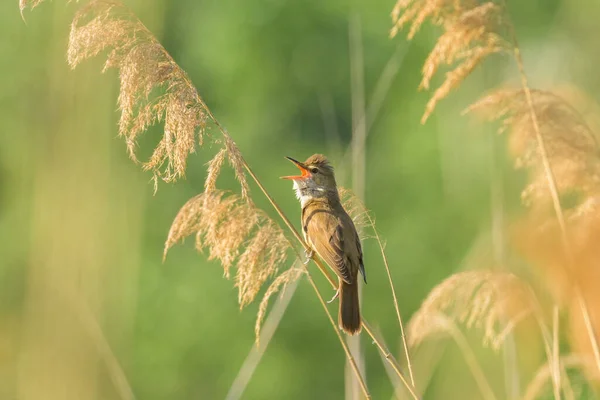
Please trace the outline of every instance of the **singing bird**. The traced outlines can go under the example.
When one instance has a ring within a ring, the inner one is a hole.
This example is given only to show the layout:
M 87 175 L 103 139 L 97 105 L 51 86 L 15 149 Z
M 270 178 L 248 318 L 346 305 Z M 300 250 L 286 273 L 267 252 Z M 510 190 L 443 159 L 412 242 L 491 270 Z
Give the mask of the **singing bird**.
M 317 253 L 339 277 L 339 284 L 336 294 L 331 302 L 339 295 L 340 303 L 338 321 L 340 328 L 350 335 L 358 334 L 361 329 L 361 322 L 358 291 L 358 272 L 360 271 L 366 283 L 361 244 L 358 234 L 352 219 L 345 210 L 340 201 L 333 169 L 326 157 L 320 154 L 314 154 L 304 162 L 300 162 L 290 157 L 286 157 L 300 169 L 302 175 L 281 177 L 293 181 L 294 189 L 302 207 L 301 220 L 304 237 L 311 250 L 309 259 L 313 251 Z

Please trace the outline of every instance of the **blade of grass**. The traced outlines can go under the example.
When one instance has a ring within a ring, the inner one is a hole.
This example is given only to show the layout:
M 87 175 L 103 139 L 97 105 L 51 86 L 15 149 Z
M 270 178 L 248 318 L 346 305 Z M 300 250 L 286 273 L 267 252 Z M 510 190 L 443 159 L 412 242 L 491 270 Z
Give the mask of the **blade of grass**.
M 240 399 L 244 392 L 264 354 L 291 300 L 294 295 L 300 279 L 298 279 L 291 282 L 277 299 L 265 321 L 261 331 L 259 340 L 260 346 L 253 345 L 229 390 L 225 400 L 235 400 Z
M 383 244 L 377 230 L 373 219 L 369 213 L 366 213 L 367 218 L 375 234 L 375 238 L 378 244 L 382 257 L 386 271 L 392 294 L 396 315 L 400 328 L 401 337 L 408 368 L 411 385 L 415 388 L 415 383 L 411 359 L 410 356 L 404 328 L 401 316 L 394 284 L 392 279 L 391 272 Z
M 483 398 L 487 400 L 495 400 L 496 397 L 481 367 L 478 362 L 476 357 L 467 340 L 460 330 L 452 320 L 442 315 L 438 316 L 443 319 L 448 332 L 456 343 L 460 350 L 470 371 L 474 378 L 479 388 Z
M 398 45 L 395 51 L 386 64 L 376 84 L 375 89 L 370 98 L 368 107 L 364 116 L 366 127 L 365 137 L 368 137 L 372 127 L 382 107 L 394 80 L 402 65 L 406 51 L 406 47 L 403 45 Z M 345 160 L 349 160 L 354 150 L 350 145 L 346 151 L 343 158 Z
M 552 345 L 552 379 L 553 385 L 554 395 L 556 399 L 560 399 L 560 371 L 559 348 L 559 309 L 556 303 L 553 307 L 553 313 L 552 322 L 553 326 Z
M 364 71 L 364 61 L 360 15 L 355 14 L 350 17 L 348 30 L 349 40 L 352 116 L 352 185 L 354 193 L 363 201 L 365 196 L 365 164 L 366 160 L 365 149 L 366 137 Z M 366 372 L 360 344 L 360 336 L 348 336 L 347 341 L 351 351 L 357 360 L 359 368 L 364 377 Z M 349 386 L 349 393 L 346 393 L 346 398 L 358 399 L 357 381 L 351 376 L 346 377 L 350 379 Z M 362 305 L 362 285 L 358 284 L 358 291 L 359 300 Z

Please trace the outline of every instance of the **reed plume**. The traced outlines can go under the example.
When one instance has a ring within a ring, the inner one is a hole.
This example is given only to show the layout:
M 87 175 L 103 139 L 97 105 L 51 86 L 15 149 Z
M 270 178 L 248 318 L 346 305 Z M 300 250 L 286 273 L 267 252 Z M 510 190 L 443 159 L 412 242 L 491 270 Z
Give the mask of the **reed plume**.
M 563 208 L 565 227 L 569 237 L 569 254 L 562 244 L 562 229 L 558 221 L 551 217 L 553 209 L 551 193 L 547 185 L 546 173 L 532 127 L 531 115 L 523 91 L 503 89 L 486 96 L 468 108 L 466 112 L 477 112 L 492 120 L 501 119 L 499 131 L 508 134 L 509 149 L 517 168 L 526 168 L 528 172 L 528 181 L 521 194 L 524 203 L 529 209 L 529 213 L 515 226 L 516 246 L 530 262 L 546 272 L 555 299 L 562 304 L 572 295 L 575 286 L 586 285 L 600 257 L 595 244 L 600 237 L 600 231 L 597 227 L 600 220 L 600 154 L 596 134 L 586 119 L 564 98 L 552 92 L 536 90 L 531 92 L 535 111 L 539 121 L 539 129 L 545 144 L 547 157 L 552 166 L 552 170 Z
M 433 77 L 441 66 L 446 66 L 450 69 L 445 75 L 445 80 L 435 91 L 428 102 L 421 122 L 425 123 L 434 110 L 438 102 L 447 96 L 454 89 L 479 65 L 490 55 L 507 51 L 512 48 L 503 37 L 503 10 L 502 6 L 493 1 L 482 2 L 473 0 L 398 0 L 392 12 L 392 17 L 394 25 L 391 31 L 391 37 L 395 36 L 404 26 L 410 24 L 408 39 L 412 39 L 427 19 L 434 25 L 444 28 L 444 32 L 440 35 L 425 62 L 422 71 L 422 79 L 418 89 L 429 89 Z
M 95 0 L 78 10 L 72 23 L 67 56 L 69 65 L 74 68 L 87 59 L 93 57 L 106 50 L 108 54 L 103 71 L 114 68 L 119 70 L 120 86 L 118 105 L 121 112 L 119 123 L 119 135 L 125 138 L 130 157 L 137 162 L 137 143 L 140 135 L 156 123 L 164 123 L 164 134 L 148 160 L 142 164 L 144 169 L 152 171 L 156 188 L 158 177 L 168 182 L 184 176 L 188 155 L 195 152 L 197 146 L 202 145 L 206 132 L 207 108 L 186 73 L 175 62 L 158 41 L 127 7 L 117 1 L 105 0 Z
M 533 107 L 538 119 L 540 131 L 543 138 L 558 191 L 561 196 L 571 196 L 571 203 L 568 209 L 564 210 L 567 214 L 581 212 L 578 208 L 599 194 L 600 172 L 600 155 L 596 135 L 578 111 L 562 97 L 549 91 L 532 90 Z M 465 112 L 477 112 L 484 115 L 489 120 L 501 120 L 500 133 L 507 133 L 510 152 L 515 161 L 515 168 L 527 168 L 529 175 L 528 183 L 522 193 L 523 203 L 538 212 L 551 210 L 552 200 L 547 185 L 546 174 L 539 150 L 536 136 L 532 128 L 532 117 L 523 89 L 502 89 L 485 96 L 469 107 Z
M 280 291 L 283 293 L 288 285 L 300 278 L 301 275 L 306 272 L 302 269 L 293 267 L 288 269 L 275 278 L 266 291 L 259 305 L 259 312 L 258 310 L 255 326 L 255 331 L 256 345 L 258 346 L 263 321 L 266 315 L 269 301 L 273 295 Z
M 45 0 L 19 0 L 19 7 L 22 17 L 23 15 L 24 11 L 27 7 L 28 8 L 32 10 Z
M 410 346 L 414 347 L 434 335 L 446 332 L 447 326 L 445 318 L 455 322 L 464 324 L 468 328 L 477 328 L 483 331 L 483 343 L 490 346 L 495 350 L 499 349 L 507 335 L 514 329 L 516 325 L 536 310 L 533 294 L 528 285 L 518 277 L 510 273 L 487 271 L 483 270 L 462 272 L 452 275 L 434 288 L 414 315 L 409 323 L 407 331 Z
M 362 241 L 368 238 L 366 230 L 370 226 L 369 219 L 369 211 L 364 204 L 352 190 L 342 187 L 338 187 L 338 193 L 342 204 L 344 208 L 353 221 L 353 222 Z
M 196 249 L 201 252 L 205 249 L 209 250 L 208 260 L 218 259 L 222 265 L 225 277 L 230 277 L 232 266 L 236 266 L 235 285 L 238 289 L 238 300 L 241 308 L 253 301 L 266 280 L 277 273 L 281 265 L 285 263 L 290 245 L 281 228 L 277 225 L 260 210 L 243 200 L 240 196 L 215 189 L 198 195 L 187 202 L 180 210 L 172 224 L 165 246 L 165 255 L 174 244 L 194 234 Z M 291 278 L 293 275 L 287 273 L 286 277 Z M 289 282 L 289 279 L 277 284 Z

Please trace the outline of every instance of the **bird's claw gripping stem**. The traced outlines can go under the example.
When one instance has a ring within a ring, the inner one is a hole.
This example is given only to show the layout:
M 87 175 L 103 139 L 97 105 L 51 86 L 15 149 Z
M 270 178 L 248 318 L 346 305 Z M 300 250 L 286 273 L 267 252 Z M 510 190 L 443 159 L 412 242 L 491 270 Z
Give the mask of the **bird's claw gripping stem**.
M 305 265 L 307 265 L 309 263 L 313 256 L 314 255 L 314 251 L 312 249 L 310 250 L 306 250 L 305 248 L 305 252 L 306 260 L 302 263 Z
M 328 301 L 327 302 L 328 304 L 332 303 L 335 299 L 339 297 L 339 295 L 340 289 L 338 288 L 335 293 L 333 297 Z

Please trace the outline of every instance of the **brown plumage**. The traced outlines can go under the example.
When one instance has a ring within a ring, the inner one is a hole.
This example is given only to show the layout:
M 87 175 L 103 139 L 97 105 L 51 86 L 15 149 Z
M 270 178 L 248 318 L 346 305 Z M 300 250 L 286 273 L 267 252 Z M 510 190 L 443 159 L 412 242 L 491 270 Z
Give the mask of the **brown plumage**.
M 302 206 L 302 229 L 306 240 L 309 245 L 329 266 L 339 278 L 339 284 L 338 293 L 340 298 L 339 325 L 347 334 L 357 334 L 361 329 L 361 323 L 358 290 L 358 271 L 365 277 L 361 244 L 357 231 L 351 218 L 344 209 L 340 201 L 333 171 L 327 160 L 323 155 L 315 154 L 302 163 L 291 159 L 303 173 L 299 176 L 292 176 L 283 178 L 293 180 L 295 189 Z

